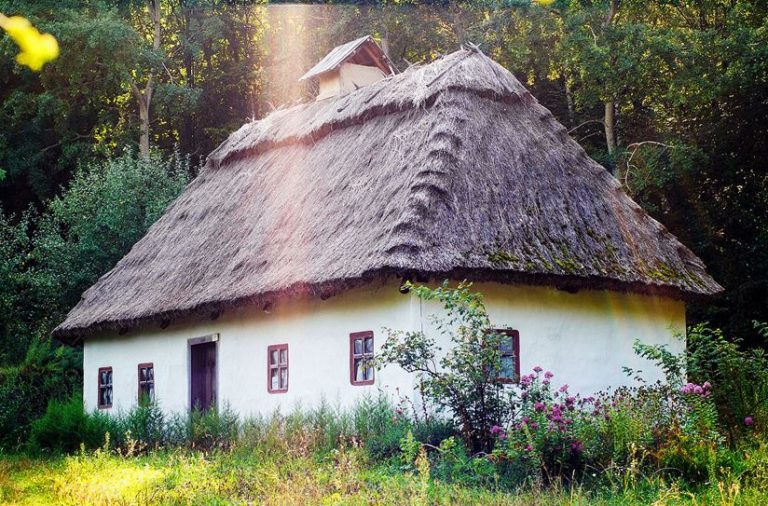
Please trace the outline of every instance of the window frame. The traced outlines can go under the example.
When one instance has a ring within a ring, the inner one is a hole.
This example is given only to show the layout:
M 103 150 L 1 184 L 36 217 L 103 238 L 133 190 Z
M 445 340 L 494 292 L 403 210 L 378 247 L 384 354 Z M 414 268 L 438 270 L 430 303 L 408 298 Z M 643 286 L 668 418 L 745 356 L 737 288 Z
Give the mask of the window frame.
M 512 338 L 512 354 L 500 352 L 499 360 L 506 356 L 510 356 L 514 357 L 514 370 L 515 378 L 508 378 L 500 376 L 497 376 L 496 381 L 505 384 L 517 384 L 520 382 L 521 374 L 520 351 L 520 339 L 518 330 L 509 328 L 502 329 L 492 329 L 492 332 L 501 335 L 505 335 Z
M 137 404 L 141 404 L 142 390 L 142 384 L 152 384 L 152 389 L 155 393 L 154 395 L 156 396 L 155 384 L 154 365 L 152 361 L 147 363 L 142 363 L 138 364 L 137 369 L 137 384 L 138 388 L 137 393 Z M 152 379 L 150 380 L 142 381 L 141 376 L 141 369 L 152 369 Z M 150 405 L 154 400 L 155 399 L 150 399 Z
M 113 407 L 113 402 L 110 402 L 109 404 L 102 404 L 102 397 L 101 393 L 102 389 L 109 388 L 112 392 L 111 399 L 113 401 L 114 397 L 114 377 L 113 368 L 110 366 L 98 367 L 97 380 L 97 409 L 109 409 Z M 111 378 L 111 382 L 107 384 L 102 385 L 101 380 L 102 372 L 106 372 L 110 373 Z
M 354 364 L 356 358 L 361 358 L 364 360 L 368 355 L 372 360 L 375 355 L 375 340 L 374 331 L 367 331 L 350 333 L 349 338 L 349 347 L 350 345 L 349 359 L 350 383 L 354 386 L 363 386 L 375 384 L 375 370 L 372 366 L 372 375 L 371 379 L 358 381 L 356 380 Z M 354 350 L 354 341 L 362 338 L 363 342 L 363 354 L 356 357 Z M 370 354 L 365 352 L 365 339 L 369 337 L 372 341 L 373 350 Z
M 290 362 L 289 351 L 289 346 L 286 342 L 282 344 L 270 345 L 267 348 L 267 389 L 268 393 L 275 394 L 287 393 L 289 388 L 290 383 L 289 378 L 290 370 L 289 366 Z M 272 369 L 277 369 L 278 379 L 278 388 L 272 388 L 271 373 Z M 284 388 L 279 388 L 280 380 L 280 369 L 283 368 L 286 370 L 286 384 Z M 274 368 L 271 359 L 273 350 L 278 352 L 278 361 Z M 284 366 L 280 364 L 280 350 L 285 350 L 286 361 Z

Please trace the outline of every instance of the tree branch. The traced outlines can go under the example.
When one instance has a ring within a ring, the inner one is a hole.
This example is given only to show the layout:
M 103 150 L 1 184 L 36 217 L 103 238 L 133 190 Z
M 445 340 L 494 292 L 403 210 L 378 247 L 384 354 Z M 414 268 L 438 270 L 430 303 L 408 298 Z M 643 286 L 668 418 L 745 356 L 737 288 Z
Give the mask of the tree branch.
M 604 126 L 605 124 L 603 120 L 597 119 L 593 119 L 584 122 L 570 129 L 567 133 L 570 134 L 575 131 L 584 126 L 589 124 L 598 123 Z

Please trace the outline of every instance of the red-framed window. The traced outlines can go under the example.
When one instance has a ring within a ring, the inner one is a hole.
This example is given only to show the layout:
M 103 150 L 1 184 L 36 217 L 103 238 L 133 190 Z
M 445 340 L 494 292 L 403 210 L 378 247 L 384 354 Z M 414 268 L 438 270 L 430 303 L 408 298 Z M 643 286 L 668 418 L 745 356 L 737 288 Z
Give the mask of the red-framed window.
M 372 361 L 374 357 L 374 335 L 372 331 L 364 331 L 350 334 L 350 381 L 352 385 L 370 385 L 374 383 L 374 370 Z
M 112 407 L 113 399 L 113 372 L 112 367 L 102 367 L 98 369 L 98 402 L 97 404 L 99 409 L 107 409 Z
M 153 403 L 155 400 L 155 380 L 153 363 L 143 363 L 138 365 L 138 401 L 140 405 L 145 405 Z
M 517 383 L 520 379 L 520 370 L 519 331 L 512 329 L 495 329 L 492 331 L 502 337 L 499 343 L 499 347 L 500 365 L 498 375 L 498 381 L 504 383 Z
M 288 344 L 280 344 L 268 346 L 267 354 L 268 362 L 268 376 L 267 380 L 268 392 L 273 393 L 283 393 L 288 391 L 289 368 Z

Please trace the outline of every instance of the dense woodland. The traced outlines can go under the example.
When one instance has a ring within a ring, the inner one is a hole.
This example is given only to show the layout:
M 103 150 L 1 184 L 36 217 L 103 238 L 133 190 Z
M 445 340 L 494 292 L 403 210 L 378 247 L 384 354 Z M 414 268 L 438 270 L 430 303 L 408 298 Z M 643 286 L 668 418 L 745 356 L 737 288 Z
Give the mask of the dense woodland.
M 40 414 L 49 396 L 67 396 L 80 385 L 78 350 L 50 342 L 49 332 L 78 300 L 81 293 L 124 254 L 198 170 L 206 155 L 244 122 L 311 97 L 313 90 L 296 79 L 334 46 L 366 34 L 374 35 L 401 70 L 473 43 L 513 72 L 570 131 L 571 135 L 624 184 L 625 190 L 704 260 L 712 276 L 726 288 L 722 297 L 690 305 L 689 321 L 707 321 L 754 346 L 760 343 L 752 322 L 768 319 L 768 0 L 558 0 L 552 3 L 509 0 L 415 2 L 404 0 L 291 5 L 227 0 L 0 0 L 0 13 L 23 15 L 58 39 L 62 55 L 37 74 L 15 64 L 16 45 L 6 36 L 0 37 L 0 388 L 0 413 L 29 420 Z M 0 426 L 7 427 L 15 420 L 0 414 Z M 12 430 L 3 436 L 7 442 L 15 437 Z

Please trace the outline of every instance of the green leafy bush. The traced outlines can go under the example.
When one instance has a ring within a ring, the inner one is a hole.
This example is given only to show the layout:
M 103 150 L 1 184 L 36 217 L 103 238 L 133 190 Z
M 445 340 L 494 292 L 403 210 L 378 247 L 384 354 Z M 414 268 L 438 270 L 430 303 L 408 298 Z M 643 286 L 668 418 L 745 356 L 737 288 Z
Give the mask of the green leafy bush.
M 104 444 L 107 432 L 114 434 L 119 432 L 119 424 L 108 416 L 100 413 L 89 414 L 84 411 L 82 397 L 74 396 L 66 402 L 52 401 L 43 416 L 33 422 L 28 446 L 33 452 L 37 453 L 45 451 L 70 453 L 78 450 L 82 445 L 88 449 L 95 449 Z
M 62 401 L 69 398 L 83 384 L 80 370 L 82 362 L 82 355 L 79 349 L 67 347 L 57 347 L 49 340 L 35 341 L 29 349 L 23 362 L 17 366 L 0 369 L 0 449 L 19 449 L 26 441 L 31 422 L 44 415 L 50 401 Z
M 636 343 L 635 348 L 638 354 L 656 363 L 665 373 L 668 384 L 682 388 L 688 380 L 696 384 L 711 383 L 716 419 L 710 422 L 715 423 L 728 434 L 730 443 L 735 446 L 743 435 L 768 431 L 768 356 L 763 349 L 743 349 L 741 340 L 737 338 L 727 339 L 720 330 L 710 328 L 702 324 L 689 329 L 687 339 L 687 349 L 683 354 L 674 355 L 663 346 L 653 346 Z M 768 341 L 768 327 L 755 321 L 755 325 L 762 337 Z
M 416 374 L 425 400 L 435 407 L 439 413 L 452 417 L 460 429 L 465 442 L 475 451 L 491 449 L 492 439 L 488 429 L 509 419 L 516 399 L 514 390 L 498 380 L 501 363 L 501 345 L 506 336 L 494 332 L 480 293 L 470 292 L 471 284 L 462 283 L 456 288 L 450 288 L 447 281 L 434 290 L 425 286 L 406 286 L 421 300 L 435 300 L 441 303 L 446 313 L 446 318 L 431 317 L 438 331 L 449 337 L 451 347 L 442 354 L 434 338 L 421 331 L 406 332 L 390 330 L 379 355 L 379 364 L 397 364 L 407 372 Z
M 79 348 L 61 347 L 52 342 L 49 336 L 52 329 L 79 300 L 82 292 L 117 262 L 144 233 L 185 185 L 189 177 L 189 164 L 177 156 L 166 161 L 156 156 L 145 160 L 128 153 L 102 163 L 84 166 L 60 196 L 52 200 L 41 213 L 29 213 L 15 220 L 2 214 L 0 222 L 0 448 L 14 449 L 27 439 L 31 422 L 43 415 L 50 401 L 64 401 L 77 392 L 82 384 L 82 356 Z M 31 226 L 32 217 L 37 217 L 36 227 Z

